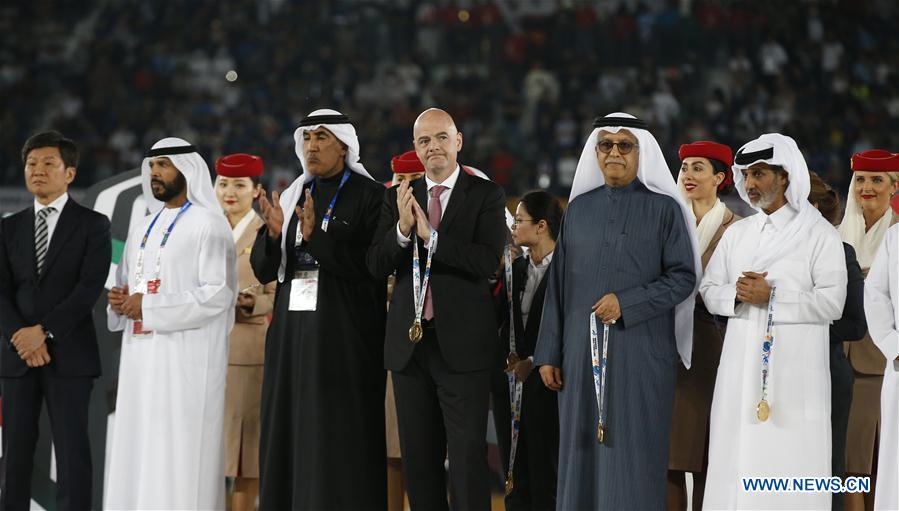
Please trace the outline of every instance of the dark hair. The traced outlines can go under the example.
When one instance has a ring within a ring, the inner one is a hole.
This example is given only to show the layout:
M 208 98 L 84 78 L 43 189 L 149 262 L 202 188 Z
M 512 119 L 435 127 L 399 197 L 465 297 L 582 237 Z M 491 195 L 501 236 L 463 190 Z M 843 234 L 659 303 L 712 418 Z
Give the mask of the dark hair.
M 815 204 L 823 217 L 832 224 L 836 224 L 839 220 L 841 213 L 841 209 L 840 200 L 838 194 L 833 190 L 831 186 L 824 181 L 814 172 L 810 170 L 809 173 L 811 189 L 808 198 L 810 203 Z
M 711 158 L 708 158 L 713 168 L 713 174 L 724 173 L 725 175 L 725 180 L 727 180 L 728 174 L 731 170 L 725 163 L 719 160 Z M 734 189 L 732 177 L 729 183 L 716 191 L 719 196 L 725 196 L 730 194 Z
M 25 164 L 29 153 L 33 150 L 45 147 L 54 147 L 58 148 L 62 159 L 66 167 L 77 167 L 78 159 L 78 149 L 74 141 L 64 137 L 62 134 L 56 131 L 46 131 L 31 136 L 25 143 L 22 149 L 22 163 Z
M 549 229 L 551 238 L 556 241 L 560 229 L 563 212 L 561 204 L 558 198 L 548 192 L 541 190 L 529 191 L 521 197 L 520 202 L 536 223 L 542 220 L 546 221 Z

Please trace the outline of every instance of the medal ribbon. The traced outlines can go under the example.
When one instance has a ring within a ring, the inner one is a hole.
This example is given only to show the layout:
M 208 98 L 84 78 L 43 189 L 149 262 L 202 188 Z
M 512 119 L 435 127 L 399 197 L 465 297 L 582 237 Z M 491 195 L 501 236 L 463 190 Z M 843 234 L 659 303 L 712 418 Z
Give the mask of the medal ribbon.
M 511 409 L 511 444 L 506 486 L 507 495 L 512 491 L 513 471 L 516 454 L 520 428 L 521 411 L 523 391 L 523 382 L 518 379 L 513 371 L 507 374 L 509 388 Z M 510 353 L 516 353 L 515 324 L 513 297 L 513 278 L 511 248 L 508 244 L 504 251 L 504 267 L 506 293 L 510 315 L 509 320 L 509 339 Z
M 593 377 L 598 410 L 598 428 L 603 429 L 606 423 L 605 410 L 607 387 L 606 379 L 607 369 L 610 328 L 608 324 L 603 324 L 603 336 L 601 352 L 600 351 L 596 315 L 591 312 L 589 320 L 590 320 L 591 353 Z
M 762 346 L 762 364 L 761 377 L 762 385 L 761 394 L 762 394 L 761 401 L 767 401 L 769 368 L 771 352 L 775 341 L 773 330 L 774 316 L 774 305 L 776 286 L 772 288 L 768 303 L 766 334 Z
M 507 245 L 504 251 L 504 268 L 506 293 L 509 310 L 509 345 L 510 353 L 517 353 L 516 348 L 516 343 L 513 298 L 513 275 L 511 251 L 511 247 Z
M 188 199 L 181 207 L 178 213 L 164 234 L 158 251 L 156 257 L 156 261 L 155 274 L 157 279 L 161 268 L 161 259 L 162 253 L 173 230 L 175 225 L 181 217 L 190 207 L 192 204 Z M 136 281 L 139 282 L 143 279 L 143 264 L 145 248 L 150 234 L 161 214 L 163 210 L 160 210 L 153 219 L 147 229 L 142 239 L 139 249 L 135 272 Z
M 413 252 L 412 262 L 413 290 L 413 295 L 415 311 L 415 322 L 420 324 L 422 318 L 425 298 L 429 280 L 432 258 L 434 252 L 437 246 L 438 235 L 437 231 L 432 229 L 427 246 L 427 255 L 423 279 L 421 276 L 418 243 L 415 231 L 412 232 Z
M 321 224 L 322 231 L 327 232 L 330 221 L 332 217 L 333 211 L 340 192 L 350 177 L 351 172 L 349 168 L 345 169 L 337 189 L 329 204 Z M 295 245 L 300 245 L 302 241 L 302 230 L 298 224 L 295 239 Z M 315 184 L 315 180 L 313 180 L 309 189 L 310 195 L 314 192 Z

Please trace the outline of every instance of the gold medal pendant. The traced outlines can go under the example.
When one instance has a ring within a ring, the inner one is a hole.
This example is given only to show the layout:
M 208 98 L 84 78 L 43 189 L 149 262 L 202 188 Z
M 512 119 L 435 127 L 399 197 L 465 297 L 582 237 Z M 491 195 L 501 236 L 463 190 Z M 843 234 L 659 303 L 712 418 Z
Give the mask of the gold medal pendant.
M 511 476 L 506 479 L 505 484 L 505 495 L 508 496 L 512 493 L 514 486 L 513 480 Z
M 421 341 L 423 335 L 423 331 L 421 323 L 419 320 L 415 320 L 409 330 L 409 338 L 412 343 L 417 343 Z
M 603 443 L 604 441 L 604 429 L 601 423 L 597 425 L 597 439 L 598 443 Z
M 759 421 L 763 422 L 767 421 L 770 415 L 770 408 L 768 402 L 764 399 L 759 402 L 757 406 L 757 417 Z

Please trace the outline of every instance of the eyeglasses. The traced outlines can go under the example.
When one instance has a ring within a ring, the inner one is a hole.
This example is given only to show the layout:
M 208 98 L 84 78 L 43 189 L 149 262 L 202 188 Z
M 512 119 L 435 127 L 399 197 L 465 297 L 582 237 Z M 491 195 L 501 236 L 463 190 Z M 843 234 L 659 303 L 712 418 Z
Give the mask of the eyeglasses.
M 526 222 L 537 223 L 532 219 L 520 219 L 514 218 L 511 224 L 512 227 L 516 227 L 520 224 Z
M 597 148 L 604 154 L 609 154 L 614 146 L 618 146 L 618 152 L 623 155 L 630 153 L 633 149 L 638 147 L 638 144 L 627 141 L 613 142 L 609 140 L 602 140 L 597 144 Z

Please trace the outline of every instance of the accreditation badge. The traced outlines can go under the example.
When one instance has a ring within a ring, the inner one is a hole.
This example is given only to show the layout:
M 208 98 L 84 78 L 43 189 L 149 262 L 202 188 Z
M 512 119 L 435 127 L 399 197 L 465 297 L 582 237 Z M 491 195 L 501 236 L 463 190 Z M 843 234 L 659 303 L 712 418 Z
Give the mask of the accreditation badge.
M 160 280 L 156 279 L 147 282 L 145 279 L 140 279 L 134 287 L 134 293 L 147 294 L 156 294 L 159 288 Z M 151 336 L 153 332 L 145 329 L 144 331 L 142 321 L 138 320 L 134 320 L 132 323 L 132 337 L 144 337 Z
M 315 311 L 317 304 L 317 297 L 319 277 L 319 269 L 313 269 L 311 270 L 297 271 L 291 283 L 291 288 L 289 306 L 289 311 Z

